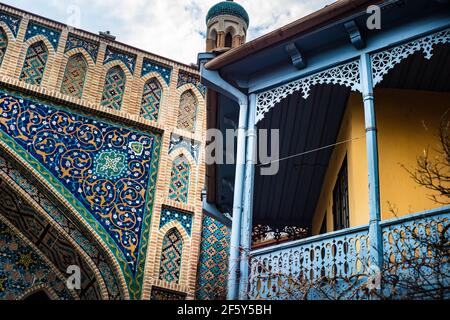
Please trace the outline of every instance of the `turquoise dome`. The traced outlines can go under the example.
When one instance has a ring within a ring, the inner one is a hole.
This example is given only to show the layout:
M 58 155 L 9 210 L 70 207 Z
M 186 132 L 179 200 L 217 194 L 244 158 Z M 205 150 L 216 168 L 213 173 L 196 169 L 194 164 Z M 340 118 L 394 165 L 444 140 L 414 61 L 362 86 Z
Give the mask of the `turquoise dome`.
M 240 5 L 232 1 L 222 1 L 213 6 L 208 12 L 206 19 L 206 23 L 208 23 L 210 19 L 222 15 L 230 15 L 238 17 L 242 19 L 246 22 L 247 26 L 249 25 L 249 16 L 245 9 Z

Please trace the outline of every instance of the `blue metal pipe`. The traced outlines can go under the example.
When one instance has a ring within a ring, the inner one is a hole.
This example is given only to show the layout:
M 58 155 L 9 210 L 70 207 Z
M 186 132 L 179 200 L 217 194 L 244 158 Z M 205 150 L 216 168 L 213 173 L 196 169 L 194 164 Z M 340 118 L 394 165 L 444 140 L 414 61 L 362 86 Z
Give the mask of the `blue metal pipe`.
M 235 300 L 238 298 L 239 286 L 239 268 L 240 254 L 241 232 L 242 201 L 243 195 L 243 186 L 245 170 L 246 131 L 247 127 L 248 105 L 248 96 L 224 80 L 217 71 L 212 71 L 205 68 L 204 63 L 214 57 L 214 54 L 199 54 L 200 74 L 201 72 L 202 82 L 210 88 L 232 99 L 238 103 L 240 108 L 239 119 L 237 145 L 236 170 L 234 192 L 232 225 L 230 245 L 227 300 Z
M 247 138 L 246 167 L 245 168 L 244 195 L 241 234 L 241 248 L 242 250 L 240 266 L 239 300 L 248 300 L 249 278 L 249 271 L 250 253 L 252 241 L 253 210 L 254 178 L 255 174 L 256 156 L 257 133 L 256 126 L 256 95 L 252 93 L 249 97 L 249 110 Z
M 370 266 L 381 269 L 383 265 L 383 251 L 382 234 L 380 225 L 381 217 L 380 201 L 379 180 L 378 146 L 377 137 L 377 129 L 374 102 L 373 79 L 371 57 L 366 53 L 361 55 L 360 66 L 365 119 L 368 169 L 369 195 L 369 230 L 370 252 Z

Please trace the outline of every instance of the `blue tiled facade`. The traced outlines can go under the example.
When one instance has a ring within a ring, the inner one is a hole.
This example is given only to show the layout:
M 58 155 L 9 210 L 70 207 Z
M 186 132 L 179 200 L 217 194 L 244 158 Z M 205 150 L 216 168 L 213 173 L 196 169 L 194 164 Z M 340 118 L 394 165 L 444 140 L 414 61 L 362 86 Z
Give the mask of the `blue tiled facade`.
M 230 231 L 227 226 L 216 220 L 210 217 L 205 215 L 203 219 L 199 261 L 198 266 L 198 277 L 196 293 L 196 298 L 202 300 L 211 300 L 224 299 L 226 296 L 226 292 L 228 272 L 228 262 L 230 238 Z
M 81 48 L 85 49 L 88 54 L 90 55 L 94 62 L 96 62 L 99 50 L 99 45 L 97 42 L 85 39 L 76 35 L 72 34 L 69 33 L 65 48 L 65 53 L 73 49 L 77 48 Z
M 132 271 L 136 270 L 144 221 L 151 207 L 148 202 L 155 187 L 155 175 L 158 153 L 159 137 L 152 134 L 139 132 L 107 123 L 85 115 L 77 114 L 56 106 L 0 91 L 0 110 L 1 114 L 0 131 L 35 158 L 38 162 L 56 178 L 63 188 L 69 191 L 90 213 L 99 222 L 123 253 Z M 135 144 L 140 144 L 141 153 L 137 153 Z
M 131 54 L 127 53 L 121 51 L 108 46 L 106 50 L 105 58 L 104 60 L 104 64 L 117 60 L 123 62 L 132 74 L 134 74 L 134 72 L 136 64 L 136 55 Z
M 192 214 L 186 213 L 175 209 L 167 208 L 163 208 L 162 212 L 161 213 L 160 225 L 160 229 L 164 227 L 164 226 L 173 221 L 178 221 L 184 228 L 188 234 L 189 235 L 191 235 L 192 231 Z
M 25 36 L 25 41 L 26 41 L 38 35 L 42 35 L 47 38 L 55 50 L 57 49 L 61 33 L 60 30 L 55 29 L 41 24 L 34 21 L 30 21 L 28 25 L 27 30 Z
M 148 59 L 144 58 L 143 63 L 141 75 L 143 77 L 149 73 L 151 72 L 155 72 L 159 74 L 164 80 L 167 84 L 168 85 L 170 85 L 170 82 L 172 70 L 170 67 L 166 66 L 163 65 Z
M 0 10 L 0 21 L 4 22 L 7 25 L 14 36 L 15 37 L 17 37 L 17 35 L 22 19 L 21 17 L 17 16 L 5 12 L 1 12 Z

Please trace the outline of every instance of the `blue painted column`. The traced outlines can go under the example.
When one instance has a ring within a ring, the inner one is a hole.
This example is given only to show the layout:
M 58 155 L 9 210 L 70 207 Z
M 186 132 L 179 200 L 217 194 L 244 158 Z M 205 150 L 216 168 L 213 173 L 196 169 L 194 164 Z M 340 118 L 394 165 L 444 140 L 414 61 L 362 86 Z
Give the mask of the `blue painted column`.
M 360 72 L 361 77 L 365 119 L 368 171 L 369 193 L 369 229 L 370 251 L 370 268 L 376 267 L 381 269 L 383 265 L 383 251 L 382 236 L 380 224 L 381 216 L 380 202 L 379 181 L 378 147 L 377 136 L 377 130 L 375 109 L 374 102 L 374 94 L 371 58 L 369 54 L 362 54 L 360 62 Z
M 242 210 L 243 188 L 245 169 L 246 134 L 247 125 L 248 107 L 247 100 L 240 105 L 239 123 L 237 144 L 236 165 L 236 170 L 234 191 L 232 224 L 230 246 L 229 266 L 227 300 L 235 300 L 238 298 L 239 284 L 239 277 L 238 279 L 240 260 L 241 226 Z
M 253 202 L 255 167 L 257 159 L 256 151 L 257 151 L 256 107 L 256 94 L 251 94 L 249 98 L 249 109 L 247 139 L 246 164 L 245 169 L 244 194 L 241 233 L 241 252 L 240 271 L 239 294 L 239 300 L 248 300 L 250 261 L 250 255 L 252 240 L 253 212 Z

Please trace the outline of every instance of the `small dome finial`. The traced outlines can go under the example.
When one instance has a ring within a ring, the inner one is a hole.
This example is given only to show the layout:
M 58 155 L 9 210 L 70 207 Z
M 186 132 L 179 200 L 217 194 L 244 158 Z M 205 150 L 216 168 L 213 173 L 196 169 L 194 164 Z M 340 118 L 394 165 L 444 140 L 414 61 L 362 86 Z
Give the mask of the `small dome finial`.
M 239 4 L 231 0 L 226 0 L 215 4 L 208 12 L 206 18 L 207 30 L 206 51 L 223 52 L 241 45 L 245 42 L 247 31 L 249 24 L 249 16 L 246 10 Z

